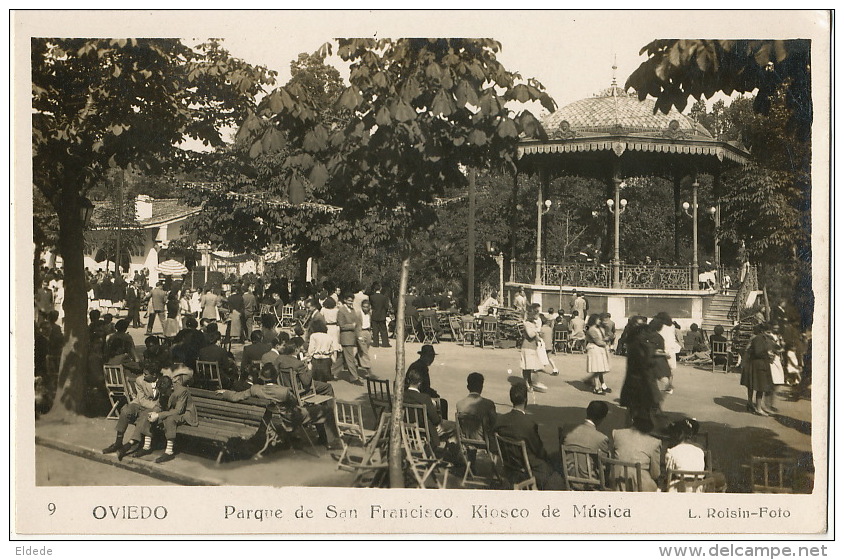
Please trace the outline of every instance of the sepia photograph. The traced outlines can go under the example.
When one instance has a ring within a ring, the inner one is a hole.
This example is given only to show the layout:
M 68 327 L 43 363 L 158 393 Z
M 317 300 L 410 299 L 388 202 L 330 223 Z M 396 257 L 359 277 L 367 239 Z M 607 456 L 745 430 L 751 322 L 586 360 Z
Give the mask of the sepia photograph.
M 830 271 L 831 11 L 330 11 L 11 11 L 12 173 L 11 531 L 19 538 L 71 535 L 509 535 L 790 535 L 796 539 L 829 536 L 832 498 Z

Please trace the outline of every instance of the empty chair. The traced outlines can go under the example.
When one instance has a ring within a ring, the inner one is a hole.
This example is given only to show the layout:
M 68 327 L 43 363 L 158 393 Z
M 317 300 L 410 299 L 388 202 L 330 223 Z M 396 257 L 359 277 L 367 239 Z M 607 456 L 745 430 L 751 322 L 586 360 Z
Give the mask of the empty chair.
M 606 490 L 617 491 L 639 492 L 643 491 L 642 478 L 642 468 L 641 463 L 635 463 L 599 456 L 600 465 L 606 476 Z
M 209 362 L 196 360 L 196 378 L 197 384 L 200 388 L 209 389 L 222 389 L 222 381 L 220 373 L 219 364 L 216 362 Z
M 418 337 L 417 339 L 414 323 L 412 317 L 406 315 L 404 319 L 405 335 L 405 342 L 419 342 Z
M 429 481 L 434 483 L 436 488 L 445 489 L 447 485 L 448 471 L 450 467 L 448 463 L 437 458 L 430 444 L 430 440 L 423 435 L 418 425 L 403 422 L 401 428 L 402 440 L 409 471 L 419 488 L 427 488 Z
M 366 378 L 367 391 L 370 404 L 375 418 L 378 420 L 383 412 L 390 412 L 392 409 L 392 402 L 390 385 L 390 381 L 381 379 Z
M 476 330 L 474 318 L 464 318 L 462 321 L 462 342 L 463 346 L 471 346 L 475 344 L 475 339 L 480 335 Z
M 125 379 L 123 365 L 103 365 L 104 373 L 105 383 L 109 400 L 111 405 L 111 409 L 105 418 L 109 419 L 117 419 L 119 416 L 119 408 L 124 404 L 126 400 Z
M 436 335 L 435 317 L 429 316 L 421 316 L 420 321 L 423 334 L 423 344 L 434 344 L 439 342 Z
M 495 321 L 486 320 L 482 322 L 482 347 L 484 348 L 488 347 L 495 348 L 498 336 L 498 325 L 497 320 Z
M 463 325 L 460 319 L 454 316 L 450 316 L 448 319 L 453 341 L 457 343 L 462 343 L 464 337 L 463 334 Z
M 362 453 L 372 432 L 366 430 L 363 425 L 362 408 L 360 403 L 338 400 L 334 400 L 334 417 L 338 435 L 343 448 L 342 452 L 338 459 L 338 469 L 349 469 L 350 461 L 349 451 L 354 447 L 359 447 Z
M 793 493 L 793 480 L 797 462 L 793 459 L 757 457 L 751 456 L 751 484 L 753 493 Z
M 291 328 L 295 325 L 294 310 L 294 306 L 292 305 L 286 304 L 282 306 L 282 312 L 280 320 L 280 326 L 287 328 Z

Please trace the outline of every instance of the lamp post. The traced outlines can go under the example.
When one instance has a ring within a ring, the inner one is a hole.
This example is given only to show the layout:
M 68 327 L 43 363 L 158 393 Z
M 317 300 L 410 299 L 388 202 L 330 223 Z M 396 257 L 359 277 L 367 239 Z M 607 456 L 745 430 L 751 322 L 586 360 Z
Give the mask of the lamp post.
M 499 289 L 498 293 L 503 303 L 504 299 L 504 256 L 502 251 L 492 242 L 487 241 L 486 246 L 488 254 L 495 260 L 499 270 Z
M 552 204 L 552 200 L 542 200 L 542 193 L 540 189 L 538 200 L 536 204 L 537 208 L 536 252 L 535 261 L 535 284 L 539 285 L 543 283 L 542 280 L 542 216 L 548 212 L 551 208 Z
M 620 216 L 627 207 L 627 199 L 620 199 L 620 192 L 626 185 L 620 177 L 613 177 L 614 189 L 614 199 L 607 199 L 606 203 L 609 211 L 614 215 L 614 246 L 612 266 L 613 272 L 613 288 L 620 288 Z
M 699 270 L 698 255 L 698 219 L 697 215 L 698 205 L 698 192 L 699 184 L 696 178 L 692 185 L 692 203 L 684 202 L 682 206 L 685 213 L 693 219 L 693 252 L 692 259 L 691 282 L 692 287 L 696 288 L 698 284 L 698 274 Z

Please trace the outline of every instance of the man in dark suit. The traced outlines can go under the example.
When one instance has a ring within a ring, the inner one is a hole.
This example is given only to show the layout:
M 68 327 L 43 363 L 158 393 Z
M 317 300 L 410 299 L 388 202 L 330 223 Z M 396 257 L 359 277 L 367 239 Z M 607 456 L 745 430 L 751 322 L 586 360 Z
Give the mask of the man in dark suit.
M 608 415 L 608 405 L 603 401 L 592 401 L 586 408 L 586 421 L 573 429 L 564 439 L 563 444 L 567 446 L 574 446 L 584 451 L 605 457 L 611 457 L 611 446 L 608 436 L 598 431 L 598 427 Z M 597 461 L 594 462 L 591 471 L 586 463 L 585 456 L 582 461 L 575 462 L 572 460 L 564 466 L 572 476 L 598 478 Z
M 341 297 L 342 301 L 337 314 L 337 320 L 340 331 L 340 341 L 343 351 L 335 361 L 332 367 L 332 375 L 336 378 L 343 369 L 344 363 L 352 378 L 351 383 L 357 385 L 363 385 L 357 370 L 356 357 L 358 341 L 361 336 L 361 320 L 353 308 L 354 296 L 350 293 L 346 293 Z
M 434 347 L 429 344 L 424 344 L 418 353 L 421 357 L 408 367 L 407 376 L 412 370 L 418 372 L 420 379 L 419 390 L 430 397 L 440 399 L 440 410 L 443 418 L 448 418 L 448 402 L 443 398 L 441 398 L 439 393 L 431 387 L 431 382 L 429 370 L 429 366 L 433 364 L 436 353 Z M 407 380 L 404 386 L 408 386 Z
M 456 403 L 456 410 L 458 415 L 463 414 L 473 415 L 479 419 L 484 430 L 484 433 L 491 436 L 496 423 L 497 417 L 495 405 L 493 401 L 481 396 L 484 384 L 484 377 L 481 373 L 473 372 L 467 376 L 467 387 L 469 394 L 461 400 Z M 467 433 L 466 436 L 475 439 L 480 438 L 480 433 Z
M 263 335 L 260 330 L 256 330 L 251 333 L 250 339 L 251 344 L 244 346 L 242 354 L 241 370 L 245 370 L 254 362 L 260 362 L 263 356 L 273 348 L 271 343 L 263 340 Z
M 389 299 L 381 292 L 381 287 L 380 283 L 376 282 L 372 285 L 372 292 L 369 297 L 371 309 L 372 347 L 390 347 L 386 322 L 387 317 L 390 312 L 391 306 Z
M 435 404 L 429 395 L 420 391 L 421 376 L 417 370 L 409 369 L 406 375 L 406 389 L 404 393 L 404 403 L 411 404 L 423 405 L 426 409 L 429 424 L 431 428 L 431 433 L 429 434 L 431 445 L 435 450 L 439 447 L 442 437 L 448 437 L 454 432 L 454 423 L 444 420 L 441 416 Z
M 564 490 L 564 484 L 561 476 L 552 465 L 538 432 L 538 426 L 525 412 L 528 394 L 527 385 L 520 381 L 512 385 L 510 391 L 510 397 L 513 408 L 509 413 L 499 416 L 495 430 L 500 436 L 517 441 L 525 441 L 529 463 L 540 490 Z
M 141 296 L 134 280 L 131 280 L 127 289 L 126 294 L 127 320 L 130 320 L 132 328 L 140 328 L 142 325 L 140 319 L 140 314 Z
M 219 370 L 224 388 L 230 388 L 238 376 L 233 356 L 223 348 L 219 344 L 221 337 L 220 333 L 212 331 L 208 336 L 208 343 L 198 351 L 197 361 L 218 363 Z

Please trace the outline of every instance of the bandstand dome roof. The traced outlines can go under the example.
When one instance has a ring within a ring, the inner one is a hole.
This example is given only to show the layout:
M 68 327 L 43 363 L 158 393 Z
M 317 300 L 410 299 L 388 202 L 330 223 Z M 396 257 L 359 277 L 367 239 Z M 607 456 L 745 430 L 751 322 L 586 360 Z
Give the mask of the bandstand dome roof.
M 705 127 L 673 108 L 668 113 L 654 112 L 655 100 L 647 98 L 640 101 L 635 92 L 628 92 L 614 84 L 610 87 L 593 96 L 573 102 L 542 118 L 541 122 L 548 136 L 546 140 L 523 138 L 518 148 L 519 156 L 557 157 L 570 154 L 564 167 L 569 170 L 582 173 L 588 171 L 589 164 L 584 158 L 611 151 L 617 155 L 636 153 L 640 161 L 627 165 L 637 167 L 636 172 L 646 172 L 650 169 L 665 168 L 665 160 L 658 161 L 654 158 L 692 156 L 700 168 L 713 165 L 702 160 L 712 158 L 717 162 L 746 163 L 748 152 L 738 143 L 715 139 Z M 575 169 L 580 162 L 585 169 Z
M 582 99 L 569 104 L 542 119 L 542 123 L 547 133 L 551 136 L 562 127 L 566 131 L 566 125 L 575 132 L 617 134 L 621 129 L 627 134 L 645 133 L 659 135 L 670 128 L 672 121 L 678 121 L 674 128 L 688 135 L 711 139 L 711 134 L 701 125 L 672 107 L 668 114 L 654 111 L 655 100 L 648 98 L 640 102 L 635 92 L 629 93 L 614 85 L 591 97 Z

